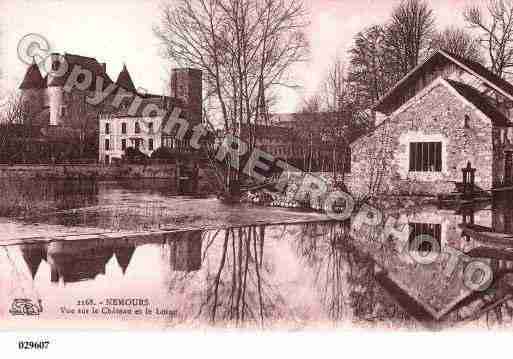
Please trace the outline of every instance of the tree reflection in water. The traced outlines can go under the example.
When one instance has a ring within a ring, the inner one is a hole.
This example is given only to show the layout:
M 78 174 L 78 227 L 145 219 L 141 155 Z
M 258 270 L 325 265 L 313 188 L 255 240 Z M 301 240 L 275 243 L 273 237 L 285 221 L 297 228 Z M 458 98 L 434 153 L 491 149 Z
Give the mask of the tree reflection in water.
M 392 301 L 388 295 L 375 280 L 375 262 L 369 257 L 356 248 L 349 233 L 349 223 L 335 223 L 325 224 L 314 223 L 303 225 L 296 242 L 298 254 L 303 257 L 305 264 L 313 268 L 315 275 L 316 282 L 319 288 L 321 298 L 331 320 L 338 322 L 343 320 L 364 321 L 395 321 L 410 322 L 409 316 L 397 305 Z
M 214 277 L 210 272 L 207 276 L 207 296 L 204 305 L 209 313 L 211 322 L 218 320 L 234 320 L 238 324 L 248 319 L 259 321 L 263 326 L 264 320 L 272 311 L 272 297 L 265 294 L 267 300 L 264 304 L 264 291 L 271 288 L 262 280 L 263 256 L 265 229 L 262 225 L 242 228 L 225 230 L 220 264 Z
M 268 318 L 276 317 L 279 311 L 276 303 L 284 302 L 278 291 L 273 286 L 269 277 L 272 271 L 272 265 L 265 262 L 264 256 L 265 226 L 251 226 L 203 233 L 204 246 L 201 272 L 175 273 L 170 283 L 171 290 L 185 290 L 195 276 L 201 276 L 202 290 L 195 294 L 202 298 L 196 317 L 198 318 L 207 316 L 211 323 L 229 322 L 235 325 L 240 325 L 247 322 L 263 326 Z

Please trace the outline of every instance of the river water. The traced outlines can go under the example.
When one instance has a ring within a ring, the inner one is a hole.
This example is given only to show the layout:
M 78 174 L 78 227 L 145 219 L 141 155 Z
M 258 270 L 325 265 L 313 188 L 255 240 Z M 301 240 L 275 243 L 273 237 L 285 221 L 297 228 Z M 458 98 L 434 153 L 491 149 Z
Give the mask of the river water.
M 500 199 L 471 208 L 440 210 L 435 206 L 409 207 L 396 213 L 396 217 L 416 234 L 430 234 L 439 242 L 441 253 L 447 246 L 486 263 L 494 272 L 493 282 L 483 291 L 474 291 L 464 285 L 467 259 L 461 261 L 450 274 L 445 270 L 447 262 L 442 254 L 436 263 L 421 265 L 402 254 L 394 240 L 378 241 L 368 233 L 351 231 L 351 223 L 336 223 L 319 214 L 246 205 L 226 206 L 214 199 L 177 196 L 164 182 L 99 183 L 53 182 L 35 185 L 19 194 L 42 204 L 41 210 L 23 211 L 14 217 L 0 219 L 0 322 L 4 327 L 123 328 L 195 328 L 207 326 L 293 329 L 301 328 L 361 326 L 407 329 L 435 329 L 459 326 L 510 327 L 513 316 L 512 284 L 513 248 L 508 242 L 489 243 L 463 237 L 460 224 L 472 222 L 504 233 L 513 233 L 513 215 L 510 198 Z M 37 316 L 11 315 L 12 302 L 20 298 L 41 304 L 42 310 Z

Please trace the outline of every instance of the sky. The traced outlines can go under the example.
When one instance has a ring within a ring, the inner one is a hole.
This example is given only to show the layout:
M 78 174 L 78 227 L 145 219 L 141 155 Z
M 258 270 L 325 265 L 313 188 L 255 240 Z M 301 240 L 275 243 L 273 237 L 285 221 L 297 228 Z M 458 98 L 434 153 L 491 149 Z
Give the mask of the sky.
M 94 57 L 100 62 L 107 62 L 107 72 L 114 81 L 125 63 L 136 86 L 155 94 L 165 93 L 165 84 L 172 64 L 159 57 L 159 44 L 152 31 L 152 27 L 158 23 L 162 0 L 0 0 L 0 61 L 2 72 L 0 83 L 0 96 L 17 89 L 22 80 L 27 66 L 17 58 L 17 44 L 23 36 L 30 33 L 37 33 L 47 39 L 53 52 L 64 52 Z M 302 98 L 314 93 L 333 59 L 337 56 L 345 57 L 356 33 L 369 25 L 385 22 L 400 0 L 305 0 L 310 12 L 310 26 L 307 34 L 310 41 L 311 53 L 309 61 L 294 68 L 294 78 L 300 87 L 294 90 L 290 89 L 282 91 L 274 112 L 294 112 L 300 105 Z M 429 2 L 435 13 L 438 28 L 442 29 L 450 25 L 465 26 L 461 12 L 467 4 L 484 2 L 479 0 L 430 0 Z

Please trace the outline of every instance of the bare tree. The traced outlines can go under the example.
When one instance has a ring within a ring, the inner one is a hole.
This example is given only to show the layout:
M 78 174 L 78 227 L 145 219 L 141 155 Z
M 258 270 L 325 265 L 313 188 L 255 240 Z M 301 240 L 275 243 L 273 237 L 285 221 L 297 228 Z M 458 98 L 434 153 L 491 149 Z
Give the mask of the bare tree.
M 334 112 L 341 109 L 346 101 L 347 89 L 347 84 L 344 64 L 341 58 L 336 58 L 329 68 L 326 76 L 322 85 L 321 93 L 325 100 L 327 111 Z
M 511 74 L 510 70 L 513 66 L 513 4 L 511 1 L 499 0 L 489 0 L 487 6 L 487 15 L 485 16 L 482 10 L 479 6 L 471 6 L 466 8 L 464 12 L 464 18 L 471 28 L 479 32 L 479 41 L 486 52 L 490 63 L 490 70 L 495 74 L 500 77 Z
M 20 154 L 20 143 L 25 147 L 26 138 L 30 133 L 30 125 L 31 114 L 29 110 L 29 107 L 20 94 L 16 93 L 8 94 L 6 101 L 2 107 L 2 116 L 0 124 L 0 158 L 2 161 L 9 160 L 13 160 L 16 156 Z M 23 150 L 21 153 L 24 156 Z
M 241 124 L 254 123 L 261 107 L 262 98 L 275 85 L 285 85 L 286 72 L 292 64 L 305 59 L 307 44 L 303 31 L 306 26 L 304 4 L 299 0 L 267 0 L 262 2 L 254 0 L 179 0 L 173 5 L 167 5 L 163 10 L 163 15 L 160 26 L 155 28 L 155 33 L 165 47 L 167 58 L 180 64 L 203 69 L 208 90 L 207 94 L 215 97 L 219 105 L 226 129 L 234 133 Z
M 93 106 L 86 103 L 86 93 L 82 91 L 75 91 L 69 95 L 73 97 L 73 99 L 67 109 L 68 122 L 74 130 L 78 131 L 79 143 L 79 156 L 83 159 L 86 143 L 90 140 L 92 136 L 95 136 L 95 125 L 98 121 L 98 117 L 101 111 L 101 106 Z
M 434 29 L 435 21 L 433 12 L 426 1 L 419 0 L 404 0 L 393 10 L 390 22 L 386 27 L 385 40 L 388 50 L 388 58 L 398 66 L 402 75 L 406 74 L 420 62 L 424 57 L 429 48 L 430 42 Z
M 472 37 L 469 33 L 462 29 L 455 27 L 449 27 L 443 31 L 435 34 L 433 40 L 431 47 L 435 50 L 441 49 L 464 58 L 480 63 L 484 62 L 481 51 L 481 47 L 477 38 Z
M 253 124 L 260 120 L 265 111 L 267 96 L 279 85 L 290 86 L 288 71 L 293 64 L 306 59 L 308 46 L 304 31 L 307 25 L 305 6 L 301 0 L 178 0 L 171 4 L 164 6 L 160 24 L 154 29 L 154 33 L 161 42 L 165 50 L 164 57 L 183 66 L 199 68 L 203 71 L 206 84 L 206 96 L 215 98 L 226 133 L 240 134 L 240 126 Z M 255 144 L 254 136 L 251 132 L 247 143 L 251 149 Z
M 16 124 L 20 125 L 29 123 L 31 113 L 30 115 L 29 107 L 25 101 L 24 103 L 22 96 L 16 93 L 11 93 L 13 94 L 8 95 L 7 99 L 3 107 L 3 115 L 2 122 L 5 124 Z
M 329 67 L 316 95 L 307 100 L 301 111 L 309 115 L 302 118 L 313 123 L 313 126 L 304 126 L 303 138 L 307 140 L 304 145 L 309 147 L 308 158 L 315 157 L 321 161 L 320 168 L 321 172 L 331 171 L 335 180 L 343 173 L 349 156 L 349 145 L 351 141 L 369 130 L 372 122 L 366 111 L 362 110 L 360 96 L 357 87 L 350 83 L 343 60 L 339 57 L 334 59 Z
M 302 100 L 299 109 L 300 112 L 305 114 L 316 113 L 320 112 L 322 107 L 322 99 L 318 92 Z

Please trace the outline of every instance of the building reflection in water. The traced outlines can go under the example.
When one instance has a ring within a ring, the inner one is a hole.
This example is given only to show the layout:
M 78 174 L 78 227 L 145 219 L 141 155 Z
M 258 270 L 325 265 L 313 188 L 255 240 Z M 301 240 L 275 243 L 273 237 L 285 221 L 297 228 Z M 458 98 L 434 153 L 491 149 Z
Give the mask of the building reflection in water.
M 57 241 L 42 245 L 31 244 L 20 246 L 23 258 L 34 280 L 42 260 L 46 261 L 50 267 L 50 281 L 56 283 L 60 282 L 69 283 L 94 279 L 99 275 L 105 275 L 107 264 L 114 256 L 123 274 L 126 274 L 138 246 L 148 244 L 164 244 L 163 249 L 164 255 L 168 258 L 170 271 L 190 272 L 200 270 L 202 261 L 201 253 L 202 249 L 202 231 L 186 231 L 188 232 L 171 233 L 162 238 L 149 236 L 141 240 L 109 239 L 93 239 L 69 241 Z
M 23 258 L 33 279 L 34 279 L 36 275 L 40 265 L 43 260 L 47 262 L 47 248 L 46 244 L 37 245 L 39 244 L 34 244 L 32 245 L 27 245 L 21 246 L 21 250 Z
M 170 265 L 171 271 L 190 272 L 201 270 L 202 256 L 201 258 L 202 250 L 202 239 L 203 231 L 188 231 L 175 234 L 173 234 L 166 236 L 166 242 Z
M 492 221 L 492 225 L 493 229 L 497 232 L 513 234 L 513 210 L 512 206 L 513 200 L 513 195 L 511 193 L 500 198 L 495 198 L 492 204 L 493 217 Z
M 513 242 L 498 240 L 486 240 L 485 237 L 475 238 L 466 235 L 462 237 L 462 245 L 457 248 L 473 259 L 483 261 L 492 268 L 494 277 L 490 288 L 482 292 L 462 291 L 460 295 L 448 301 L 450 292 L 455 283 L 451 284 L 450 278 L 438 283 L 431 283 L 426 280 L 423 284 L 434 288 L 433 295 L 437 294 L 439 303 L 445 302 L 445 308 L 436 319 L 422 312 L 426 307 L 411 299 L 418 299 L 418 284 L 423 281 L 422 276 L 407 283 L 403 282 L 399 289 L 395 283 L 383 284 L 390 287 L 389 291 L 395 294 L 396 300 L 403 301 L 405 307 L 413 308 L 425 320 L 435 321 L 440 325 L 450 325 L 455 323 L 481 320 L 488 325 L 513 323 Z M 495 196 L 491 204 L 478 204 L 461 206 L 455 213 L 459 216 L 459 224 L 466 226 L 478 225 L 479 228 L 488 232 L 497 232 L 505 234 L 513 234 L 513 221 L 512 196 L 508 195 Z M 463 281 L 462 272 L 467 262 L 463 262 L 456 273 L 459 283 Z M 452 226 L 457 219 L 453 215 L 447 214 L 445 220 Z M 456 244 L 455 238 L 449 238 L 445 243 Z M 447 292 L 439 292 L 437 288 L 448 287 Z M 489 216 L 489 221 L 481 221 L 485 217 L 487 212 Z M 451 237 L 455 236 L 457 232 L 449 232 Z M 430 267 L 424 266 L 427 272 Z
M 48 262 L 51 270 L 51 281 L 66 283 L 92 279 L 106 272 L 106 265 L 114 256 L 123 274 L 130 273 L 130 266 L 141 273 L 156 270 L 138 263 L 141 255 L 153 253 L 161 257 L 166 278 L 165 289 L 177 303 L 183 303 L 184 314 L 188 319 L 201 318 L 215 324 L 228 322 L 235 325 L 250 323 L 262 325 L 282 320 L 296 320 L 301 323 L 322 318 L 335 322 L 346 321 L 374 323 L 384 322 L 410 327 L 433 322 L 451 325 L 467 320 L 483 318 L 490 323 L 513 322 L 513 300 L 507 296 L 512 295 L 513 245 L 500 245 L 474 241 L 467 255 L 487 259 L 494 270 L 495 280 L 490 290 L 480 293 L 465 290 L 462 286 L 461 267 L 454 277 L 446 277 L 441 265 L 427 266 L 404 261 L 391 243 L 376 243 L 373 247 L 364 245 L 366 238 L 356 238 L 349 230 L 349 223 L 314 223 L 302 225 L 266 227 L 262 225 L 215 231 L 186 231 L 134 240 L 98 240 L 55 242 L 45 245 L 21 245 L 21 254 L 33 279 L 43 261 Z M 443 246 L 457 244 L 460 234 L 458 224 L 481 224 L 484 217 L 495 231 L 513 234 L 513 213 L 510 199 L 503 201 L 495 201 L 485 216 L 482 208 L 464 207 L 457 212 L 430 210 L 408 215 L 406 222 L 415 234 L 432 234 Z M 149 245 L 148 250 L 141 248 L 139 258 L 137 247 Z M 120 280 L 110 276 L 108 280 Z
M 303 258 L 303 263 L 313 269 L 316 285 L 329 319 L 334 321 L 353 320 L 368 322 L 388 321 L 396 324 L 411 325 L 410 317 L 375 280 L 377 266 L 372 257 L 358 249 L 354 240 L 350 235 L 350 224 L 312 224 L 303 225 L 296 241 L 298 254 Z
M 125 274 L 136 248 L 134 244 L 126 243 L 109 244 L 109 240 L 87 239 L 89 240 L 52 242 L 44 245 L 30 244 L 20 246 L 23 258 L 34 280 L 40 265 L 43 260 L 47 262 L 50 267 L 50 282 L 57 283 L 62 280 L 65 283 L 71 283 L 86 280 L 91 280 L 100 274 L 105 274 L 106 265 L 115 254 L 118 263 L 124 275 Z
M 114 249 L 114 254 L 121 269 L 123 274 L 126 274 L 128 267 L 136 249 L 136 245 L 128 245 L 124 246 L 115 246 Z
M 100 274 L 105 274 L 105 266 L 114 254 L 112 246 L 108 245 L 102 240 L 82 240 L 78 241 L 69 241 L 51 242 L 48 246 L 48 261 L 51 271 L 51 282 L 55 283 L 62 280 L 65 283 L 71 283 L 80 281 L 93 279 Z

